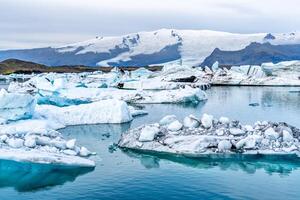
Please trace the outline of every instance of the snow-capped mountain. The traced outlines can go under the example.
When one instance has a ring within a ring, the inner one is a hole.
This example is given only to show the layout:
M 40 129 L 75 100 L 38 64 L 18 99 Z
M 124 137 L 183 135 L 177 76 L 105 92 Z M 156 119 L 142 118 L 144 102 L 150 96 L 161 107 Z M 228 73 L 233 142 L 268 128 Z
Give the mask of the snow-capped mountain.
M 22 59 L 52 66 L 59 65 L 119 66 L 142 66 L 174 62 L 178 62 L 188 65 L 199 65 L 217 48 L 226 51 L 236 51 L 244 48 L 253 42 L 257 42 L 261 43 L 268 42 L 272 44 L 300 44 L 300 32 L 292 33 L 272 34 L 268 33 L 248 34 L 238 34 L 205 30 L 184 30 L 160 29 L 160 30 L 149 32 L 142 32 L 134 33 L 122 36 L 112 37 L 97 37 L 93 39 L 63 46 L 20 50 L 16 50 L 0 51 L 0 60 L 11 58 Z

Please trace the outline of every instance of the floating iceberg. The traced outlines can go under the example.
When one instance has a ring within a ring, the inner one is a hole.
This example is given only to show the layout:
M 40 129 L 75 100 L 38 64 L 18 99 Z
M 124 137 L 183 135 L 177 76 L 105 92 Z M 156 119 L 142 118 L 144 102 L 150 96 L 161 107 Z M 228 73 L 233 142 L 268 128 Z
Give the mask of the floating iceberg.
M 9 121 L 15 121 L 17 120 L 30 118 L 33 114 L 36 102 L 33 96 L 29 94 L 9 93 L 4 89 L 1 89 L 0 94 L 0 123 L 5 123 Z
M 17 133 L 11 134 L 7 134 L 1 133 L 0 138 L 0 142 L 1 146 L 0 151 L 0 159 L 7 160 L 12 160 L 20 162 L 28 162 L 35 163 L 52 164 L 72 166 L 87 167 L 94 167 L 95 165 L 94 161 L 84 158 L 93 154 L 84 147 L 77 146 L 75 139 L 65 140 L 59 132 L 52 130 L 43 129 L 36 132 Z
M 194 116 L 187 116 L 182 123 L 173 116 L 169 116 L 164 118 L 158 123 L 146 125 L 130 130 L 122 134 L 121 138 L 118 143 L 118 147 L 129 149 L 152 152 L 178 154 L 193 157 L 200 157 L 204 155 L 209 155 L 224 156 L 230 154 L 244 154 L 283 155 L 290 154 L 299 156 L 300 146 L 299 138 L 300 134 L 300 130 L 285 123 L 257 122 L 253 126 L 247 125 L 243 125 L 238 121 L 231 121 L 227 118 L 223 117 L 218 120 L 213 118 L 211 115 L 204 114 L 200 120 Z
M 163 68 L 163 71 L 151 74 L 148 78 L 145 78 L 132 81 L 127 81 L 122 83 L 122 88 L 127 89 L 150 90 L 169 90 L 183 88 L 189 86 L 195 88 L 200 88 L 204 90 L 208 89 L 210 86 L 209 81 L 205 77 L 206 74 L 199 68 L 195 68 L 187 66 L 167 66 Z
M 290 61 L 288 62 L 283 62 L 275 64 L 271 63 L 264 63 L 260 66 L 253 66 L 249 65 L 241 66 L 233 66 L 230 70 L 225 68 L 217 70 L 213 75 L 210 82 L 214 85 L 238 85 L 271 86 L 300 86 L 300 61 Z
M 198 88 L 185 87 L 187 88 L 172 90 L 149 91 L 147 90 L 122 90 L 114 88 L 74 88 L 65 90 L 61 90 L 59 96 L 60 99 L 66 99 L 70 102 L 91 102 L 110 99 L 114 99 L 121 100 L 131 103 L 147 104 L 156 103 L 197 103 L 207 99 L 206 93 Z M 67 104 L 62 102 L 59 104 Z
M 49 120 L 54 121 L 60 122 L 66 126 L 70 125 L 87 124 L 110 123 L 123 123 L 128 122 L 132 120 L 132 116 L 130 111 L 127 105 L 124 101 L 114 100 L 104 100 L 100 101 L 87 104 L 75 105 L 77 106 L 60 107 L 49 105 L 40 105 L 36 107 L 36 113 L 41 116 Z

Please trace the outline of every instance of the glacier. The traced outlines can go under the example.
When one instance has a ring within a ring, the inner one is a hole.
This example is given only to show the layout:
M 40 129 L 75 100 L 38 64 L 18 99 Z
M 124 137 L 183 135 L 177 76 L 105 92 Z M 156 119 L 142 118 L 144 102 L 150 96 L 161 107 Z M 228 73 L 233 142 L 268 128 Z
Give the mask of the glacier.
M 242 34 L 204 30 L 187 30 L 165 29 L 160 30 L 145 32 L 139 32 L 120 36 L 108 37 L 98 37 L 86 41 L 60 46 L 35 49 L 0 51 L 0 60 L 4 60 L 9 58 L 13 58 L 32 61 L 52 66 L 65 65 L 108 66 L 144 66 L 156 64 L 157 65 L 165 63 L 176 62 L 182 63 L 183 65 L 198 66 L 217 48 L 229 51 L 239 50 L 244 48 L 252 42 L 256 42 L 263 43 L 268 42 L 275 45 L 280 44 L 300 44 L 300 36 L 299 32 L 283 33 L 272 33 L 272 37 L 268 37 L 269 33 Z

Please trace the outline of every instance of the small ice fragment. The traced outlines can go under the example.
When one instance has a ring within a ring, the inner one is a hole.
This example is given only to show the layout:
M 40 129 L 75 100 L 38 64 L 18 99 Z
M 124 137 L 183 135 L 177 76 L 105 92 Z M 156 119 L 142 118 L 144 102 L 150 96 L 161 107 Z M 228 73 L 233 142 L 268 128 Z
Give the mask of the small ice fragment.
M 174 115 L 168 115 L 164 117 L 159 121 L 159 124 L 163 126 L 168 125 L 173 122 L 177 120 L 176 116 Z
M 71 155 L 74 156 L 78 154 L 73 150 L 68 149 L 66 149 L 68 150 L 63 150 L 63 153 L 67 155 Z
M 247 132 L 253 132 L 254 130 L 252 126 L 250 125 L 245 125 L 244 128 Z
M 184 126 L 190 128 L 195 128 L 199 127 L 200 123 L 196 118 L 195 116 L 191 115 L 186 117 L 185 117 L 183 121 Z
M 45 136 L 40 136 L 42 137 L 37 137 L 36 140 L 36 144 L 39 145 L 43 145 L 41 146 L 48 145 L 49 145 L 51 141 L 51 139 L 50 138 Z
M 1 143 L 2 142 L 6 142 L 7 138 L 8 139 L 7 135 L 3 134 L 5 135 L 1 135 L 0 138 Z
M 277 133 L 274 129 L 270 127 L 270 128 L 267 129 L 264 133 L 267 138 L 275 140 L 280 137 L 279 133 Z
M 7 140 L 8 145 L 11 147 L 15 148 L 19 148 L 23 147 L 23 144 L 24 140 L 17 138 L 11 138 Z
M 232 146 L 231 142 L 227 140 L 223 140 L 219 142 L 218 145 L 218 150 L 222 152 L 225 151 L 230 150 Z
M 183 126 L 177 119 L 176 121 L 175 121 L 170 124 L 169 123 L 168 130 L 171 131 L 175 131 L 173 132 L 181 130 Z
M 146 142 L 153 141 L 155 137 L 159 132 L 159 128 L 155 126 L 145 126 L 141 131 L 139 138 L 139 141 L 144 142 Z
M 25 138 L 24 146 L 31 148 L 34 148 L 36 145 L 36 139 L 33 137 L 29 137 L 31 136 Z
M 244 135 L 245 133 L 246 132 L 238 128 L 230 128 L 229 131 L 232 135 L 237 136 Z
M 87 156 L 91 155 L 91 153 L 87 148 L 83 147 L 81 147 L 79 153 L 79 155 L 83 157 L 87 157 Z
M 294 138 L 293 137 L 288 131 L 284 130 L 283 129 L 282 135 L 283 133 L 283 140 L 284 142 L 288 142 L 293 141 Z
M 68 140 L 66 143 L 66 147 L 69 149 L 74 149 L 75 148 L 76 140 L 77 139 L 70 139 L 72 140 Z
M 230 122 L 229 118 L 225 117 L 220 117 L 219 121 L 223 124 L 229 124 Z
M 204 113 L 201 119 L 201 122 L 204 127 L 206 128 L 210 128 L 212 126 L 213 120 L 213 116 L 211 115 L 209 115 L 205 113 L 205 115 Z
M 216 132 L 217 135 L 220 136 L 224 135 L 224 130 L 222 129 L 217 129 Z

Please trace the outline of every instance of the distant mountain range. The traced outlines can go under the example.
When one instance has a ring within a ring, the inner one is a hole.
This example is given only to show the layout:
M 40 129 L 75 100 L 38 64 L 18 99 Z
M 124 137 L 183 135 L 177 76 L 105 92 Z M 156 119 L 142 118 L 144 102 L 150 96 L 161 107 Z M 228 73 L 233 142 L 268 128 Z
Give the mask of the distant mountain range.
M 219 63 L 219 65 L 227 66 L 238 65 L 261 65 L 262 63 L 269 62 L 277 63 L 283 61 L 300 60 L 300 44 L 288 45 L 273 45 L 269 43 L 251 43 L 250 45 L 243 49 L 235 51 L 223 51 L 218 48 L 215 49 L 210 56 L 207 57 L 201 65 L 202 66 L 212 66 L 217 60 Z
M 210 65 L 212 61 L 216 58 L 223 60 L 227 62 L 223 55 L 227 57 L 230 53 L 243 49 L 253 42 L 264 43 L 268 42 L 272 44 L 269 48 L 264 49 L 274 56 L 280 56 L 273 51 L 278 51 L 277 45 L 291 45 L 300 44 L 300 32 L 292 33 L 272 34 L 268 33 L 248 34 L 238 34 L 205 30 L 184 30 L 160 29 L 160 30 L 149 32 L 140 32 L 122 36 L 108 37 L 97 37 L 87 41 L 56 47 L 50 47 L 30 49 L 12 50 L 4 50 L 0 51 L 0 61 L 12 58 L 30 61 L 50 66 L 69 65 L 102 66 L 140 66 L 155 65 L 169 63 L 175 63 L 198 66 L 202 63 Z M 287 57 L 273 58 L 270 60 L 264 58 L 259 60 L 273 61 L 294 58 L 294 56 Z M 235 59 L 240 63 L 248 63 L 247 59 Z M 244 62 L 238 61 L 243 60 Z

